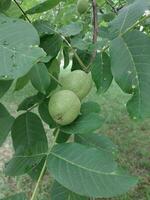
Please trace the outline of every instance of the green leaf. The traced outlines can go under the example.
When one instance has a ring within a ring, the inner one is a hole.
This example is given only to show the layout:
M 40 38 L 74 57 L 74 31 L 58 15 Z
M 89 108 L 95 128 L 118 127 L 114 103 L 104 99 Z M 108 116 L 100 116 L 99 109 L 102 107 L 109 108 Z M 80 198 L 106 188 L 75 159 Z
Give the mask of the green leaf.
M 44 94 L 46 94 L 50 86 L 50 77 L 47 69 L 45 65 L 46 64 L 40 63 L 38 64 L 37 64 L 31 69 L 30 73 L 30 77 L 32 85 L 40 92 Z
M 91 54 L 89 52 L 80 50 L 77 50 L 77 53 L 78 55 L 86 66 L 88 66 L 89 63 L 91 58 Z M 73 56 L 73 60 L 72 69 L 73 72 L 73 70 L 82 69 L 82 68 L 79 63 L 75 56 Z
M 93 64 L 92 69 L 92 77 L 95 83 L 98 93 L 103 93 L 107 91 L 110 86 L 112 82 L 113 77 L 112 74 L 111 69 L 110 60 L 109 56 L 105 53 L 101 53 L 103 54 L 97 54 L 97 55 Z
M 58 59 L 54 58 L 55 59 L 49 60 L 51 61 L 46 64 L 46 65 L 48 69 L 48 73 L 49 71 L 51 78 L 52 76 L 51 81 L 51 83 L 48 91 L 49 93 L 53 91 L 53 90 L 57 88 L 58 84 L 58 83 L 59 82 L 55 81 L 58 80 L 60 72 L 60 61 L 59 63 Z M 55 80 L 54 78 L 55 78 L 57 79 Z
M 47 152 L 48 147 L 47 140 L 47 139 L 43 125 L 39 117 L 35 114 L 31 112 L 27 112 L 17 117 L 13 125 L 11 135 L 12 133 L 13 145 L 16 152 L 19 148 L 22 154 L 22 151 L 30 154 L 31 155 L 43 153 Z
M 55 121 L 54 121 L 49 113 L 48 108 L 49 99 L 47 99 L 40 104 L 38 109 L 40 116 L 44 122 L 48 124 L 50 127 L 50 128 L 54 128 L 58 126 L 57 125 Z
M 6 48 L 10 46 L 11 47 L 17 47 L 21 42 L 21 44 L 26 46 L 33 45 L 39 45 L 40 41 L 38 34 L 36 30 L 32 25 L 33 24 L 28 23 L 23 20 L 15 18 L 11 18 L 6 16 L 2 14 L 0 14 L 0 36 L 2 37 L 1 39 L 2 41 L 0 42 L 4 42 L 5 41 Z M 8 42 L 8 46 L 7 44 Z M 12 34 L 9 34 L 10 33 Z
M 79 34 L 83 29 L 83 25 L 81 23 L 75 22 L 71 22 L 73 23 L 63 26 L 59 31 L 60 33 L 66 37 L 74 36 Z
M 24 88 L 28 83 L 30 79 L 29 78 L 29 74 L 27 73 L 26 75 L 17 79 L 14 91 L 18 91 Z
M 27 196 L 23 193 L 19 193 L 17 194 L 16 194 L 12 196 L 1 199 L 2 200 L 27 200 L 26 197 Z
M 88 200 L 88 198 L 86 197 L 80 196 L 70 191 L 55 181 L 53 184 L 51 191 L 51 200 L 68 200 L 66 199 L 73 200 Z
M 94 113 L 92 112 L 96 113 L 100 113 L 101 109 L 100 110 L 100 105 L 98 103 L 90 101 L 86 102 L 81 105 L 81 113 L 85 115 L 89 114 L 90 113 Z
M 35 95 L 31 96 L 24 99 L 18 107 L 17 111 L 27 110 L 34 106 L 36 104 L 40 104 L 38 103 L 42 102 L 45 97 L 43 94 L 39 93 L 38 93 Z
M 115 17 L 116 16 L 115 13 L 111 12 L 110 13 L 104 14 L 103 13 L 102 18 L 105 22 L 109 22 L 112 21 Z
M 63 143 L 67 142 L 70 137 L 70 134 L 67 134 L 63 132 L 59 131 L 58 138 L 57 136 L 56 143 Z
M 0 12 L 2 12 L 8 10 L 11 4 L 11 0 L 1 0 L 0 3 Z
M 85 196 L 97 198 L 98 197 L 102 198 L 104 197 L 108 198 L 120 195 L 126 192 L 137 183 L 137 178 L 124 174 L 117 173 L 117 168 L 116 164 L 113 160 L 111 154 L 104 151 L 97 150 L 96 148 L 90 148 L 76 143 L 72 144 L 66 144 L 56 145 L 52 150 L 48 158 L 48 169 L 52 175 L 59 183 L 73 192 Z
M 75 37 L 71 39 L 71 43 L 72 47 L 77 48 L 75 49 L 84 50 L 82 51 L 87 50 L 88 50 L 89 46 L 89 42 L 87 42 L 84 40 L 82 39 L 84 38 Z
M 19 176 L 23 175 L 27 173 L 29 174 L 31 172 L 35 169 L 38 167 L 36 166 L 38 166 L 45 155 L 45 154 L 26 155 L 23 155 L 23 152 L 21 156 L 19 151 L 19 154 L 18 152 L 16 153 L 15 153 L 12 159 L 6 164 L 5 169 L 4 171 L 6 176 L 13 176 L 11 177 Z
M 112 153 L 116 153 L 117 151 L 117 146 L 112 143 L 112 142 L 107 136 L 98 134 L 96 133 L 89 133 L 91 134 L 77 135 L 75 136 L 75 140 L 78 144 L 79 143 L 92 147 Z
M 48 144 L 46 134 L 42 123 L 40 119 L 36 114 L 29 112 L 27 112 L 17 117 L 13 125 L 11 133 L 13 142 L 13 145 L 15 150 L 15 154 L 11 161 L 10 160 L 8 164 L 6 167 L 5 173 L 10 176 L 15 176 L 23 174 L 30 171 L 32 169 L 38 164 L 45 155 L 48 149 Z
M 129 29 L 137 22 L 140 17 L 142 17 L 145 11 L 146 9 L 147 11 L 149 4 L 150 6 L 149 0 L 138 0 L 134 2 L 134 3 L 127 6 L 122 9 L 119 14 L 114 20 L 110 22 L 110 33 L 111 31 L 112 38 L 114 38 L 125 32 Z
M 5 13 L 7 16 L 12 17 L 20 18 L 22 15 L 22 13 L 20 9 L 18 9 L 18 7 L 14 1 L 13 2 L 12 0 L 11 5 L 7 11 Z
M 43 158 L 38 165 L 37 165 L 32 169 L 28 172 L 28 175 L 33 179 L 31 180 L 37 181 L 43 168 L 45 162 L 45 158 Z
M 0 80 L 0 98 L 8 91 L 12 83 L 12 80 L 7 80 L 9 81 L 5 80 Z
M 9 133 L 11 129 L 12 125 L 14 121 L 14 119 L 8 112 L 4 106 L 0 103 L 0 146 L 2 145 Z
M 62 39 L 60 35 L 56 34 L 52 35 L 48 35 L 47 37 L 47 35 L 42 38 L 41 41 L 41 46 L 50 57 L 51 55 L 51 59 L 57 56 L 61 48 L 62 44 Z
M 116 81 L 119 85 L 123 91 L 134 94 L 130 100 L 127 105 L 127 108 L 132 118 L 141 118 L 150 117 L 150 96 L 149 92 L 150 88 L 150 67 L 149 69 L 150 63 L 150 38 L 143 33 L 138 31 L 134 31 L 124 35 L 123 37 L 119 37 L 117 38 L 111 42 L 111 51 L 112 69 L 113 75 Z
M 41 58 L 45 56 L 45 52 L 36 45 L 39 45 L 39 37 L 36 31 L 32 25 L 24 21 L 24 20 L 6 17 L 5 15 L 0 14 L 0 61 L 1 59 L 0 66 L 0 79 L 4 78 L 7 79 L 15 79 L 24 76 L 31 68 L 34 64 L 38 62 Z
M 47 11 L 53 8 L 63 0 L 48 0 L 44 1 L 43 3 L 41 3 L 30 9 L 25 13 L 30 14 L 40 13 L 46 11 Z
M 101 118 L 97 113 L 90 113 L 86 115 L 84 115 L 84 114 L 78 117 L 74 122 L 69 125 L 61 127 L 61 131 L 66 133 L 69 134 L 87 134 L 97 130 L 98 129 L 102 126 L 103 122 L 102 116 Z
M 35 27 L 39 34 L 41 38 L 42 37 L 46 35 L 52 35 L 56 32 L 54 32 L 54 26 L 53 28 L 49 21 L 43 20 L 38 20 L 34 22 L 33 23 L 34 27 Z

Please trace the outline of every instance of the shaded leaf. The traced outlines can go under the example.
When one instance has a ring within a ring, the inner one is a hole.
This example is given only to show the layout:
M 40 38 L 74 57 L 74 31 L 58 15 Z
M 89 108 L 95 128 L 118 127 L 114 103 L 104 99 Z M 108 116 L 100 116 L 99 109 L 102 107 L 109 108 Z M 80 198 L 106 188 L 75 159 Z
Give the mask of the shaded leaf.
M 1 0 L 0 3 L 0 12 L 2 12 L 8 10 L 11 4 L 11 0 Z
M 28 10 L 26 13 L 29 14 L 41 13 L 42 12 L 47 11 L 53 8 L 63 0 L 54 0 L 56 1 L 51 0 L 47 0 L 43 2 Z
M 13 81 L 9 80 L 0 80 L 0 98 L 8 91 Z
M 14 118 L 10 115 L 5 107 L 0 103 L 0 146 L 2 145 L 9 133 L 13 124 L 14 120 Z
M 28 83 L 30 79 L 29 78 L 29 74 L 26 74 L 25 76 L 18 78 L 16 82 L 15 89 L 13 90 L 18 91 L 24 88 Z
M 42 37 L 45 35 L 53 35 L 55 33 L 52 26 L 51 25 L 49 21 L 43 20 L 38 20 L 34 22 L 33 23 L 34 26 L 38 32 L 41 38 Z
M 91 54 L 86 51 L 78 50 L 77 49 L 77 54 L 78 54 L 80 58 L 87 67 L 89 63 L 91 58 Z M 73 57 L 72 72 L 74 70 L 81 69 L 82 69 L 82 68 L 79 63 L 75 56 L 73 56 Z
M 48 108 L 49 99 L 46 99 L 46 100 L 42 102 L 39 106 L 38 110 L 41 117 L 43 121 L 49 125 L 51 127 L 49 128 L 53 128 L 57 127 L 57 125 L 55 121 L 54 121 L 49 113 Z
M 63 26 L 60 30 L 59 28 L 59 32 L 66 37 L 74 36 L 79 34 L 83 29 L 83 25 L 80 23 L 76 22 L 72 22 L 71 24 Z
M 27 112 L 17 117 L 13 125 L 11 133 L 13 142 L 13 145 L 15 150 L 15 154 L 13 158 L 9 162 L 6 167 L 5 171 L 6 175 L 13 176 L 21 175 L 22 174 L 26 173 L 35 167 L 39 164 L 41 160 L 47 152 L 48 148 L 48 144 L 46 134 L 44 128 L 40 119 L 36 114 L 29 112 Z
M 43 158 L 40 162 L 39 164 L 38 164 L 28 172 L 28 175 L 33 179 L 31 180 L 37 181 L 39 177 L 45 162 L 45 158 Z
M 111 70 L 110 60 L 109 56 L 105 53 L 101 53 L 103 54 L 97 54 L 97 55 L 93 64 L 91 72 L 92 72 L 92 77 L 95 83 L 98 93 L 103 93 L 107 91 L 111 84 L 113 78 Z
M 59 80 L 58 79 L 60 71 L 60 61 L 59 63 L 58 59 L 55 58 L 53 59 L 49 62 L 46 64 L 47 68 L 48 68 L 48 72 L 51 74 L 49 74 L 51 77 L 51 83 L 48 91 L 49 93 L 53 91 L 53 90 L 57 88 L 58 84 L 58 82 L 56 80 Z M 55 81 L 55 77 L 56 79 Z
M 76 48 L 80 50 L 84 50 L 82 51 L 87 50 L 88 50 L 90 44 L 87 42 L 82 39 L 84 38 L 81 38 L 75 37 L 71 39 L 71 43 L 72 47 Z
M 67 134 L 64 132 L 59 131 L 58 138 L 57 136 L 56 143 L 63 143 L 67 142 L 70 137 L 70 134 Z
M 39 164 L 43 158 L 44 155 L 45 157 L 45 154 L 37 154 L 32 156 L 31 154 L 31 156 L 23 155 L 23 152 L 21 156 L 20 153 L 20 151 L 19 153 L 15 153 L 12 159 L 5 165 L 5 169 L 4 171 L 6 176 L 11 176 L 15 177 L 16 176 L 20 176 L 24 174 L 28 173 L 33 170 L 36 169 Z
M 51 58 L 53 58 L 57 56 L 61 48 L 62 42 L 62 40 L 60 36 L 61 35 L 55 34 L 53 35 L 44 36 L 41 40 L 41 46 L 46 52 L 50 57 L 51 55 Z
M 64 47 L 63 49 L 64 61 L 64 66 L 62 67 L 66 68 L 69 64 L 70 59 L 69 58 L 69 51 L 68 47 Z
M 43 153 L 47 152 L 48 147 L 47 140 L 44 128 L 40 119 L 37 115 L 31 112 L 27 112 L 17 117 L 13 125 L 11 133 L 12 134 L 13 144 L 15 151 L 22 151 L 30 154 L 31 155 Z M 23 137 L 23 141 L 22 139 Z
M 26 98 L 20 103 L 22 104 L 19 104 L 17 111 L 28 110 L 29 109 L 36 104 L 41 102 L 45 97 L 43 94 L 39 93 L 37 93 L 37 94 Z
M 36 89 L 40 92 L 44 94 L 46 94 L 50 86 L 50 77 L 47 69 L 45 65 L 46 64 L 40 63 L 37 64 L 32 68 L 30 72 L 30 76 L 31 82 L 35 89 Z

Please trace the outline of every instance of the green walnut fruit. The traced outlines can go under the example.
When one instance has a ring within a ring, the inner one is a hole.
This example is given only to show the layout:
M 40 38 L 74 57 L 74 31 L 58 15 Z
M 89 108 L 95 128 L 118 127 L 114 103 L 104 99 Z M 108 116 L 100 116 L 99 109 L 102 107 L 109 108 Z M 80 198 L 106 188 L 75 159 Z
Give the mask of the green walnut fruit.
M 88 4 L 89 0 L 78 0 L 77 5 L 77 11 L 81 14 L 85 13 L 88 9 Z
M 81 101 L 84 97 L 88 96 L 87 95 L 90 91 L 92 87 L 93 83 L 92 79 L 91 74 L 88 74 L 81 70 L 76 70 L 71 72 L 70 72 L 60 78 L 60 81 L 62 85 L 62 88 L 66 90 L 70 90 L 74 92 L 79 98 Z
M 54 121 L 58 124 L 63 125 L 67 125 L 74 121 L 80 113 L 81 103 L 79 99 L 76 95 L 76 94 L 71 91 L 67 90 L 62 90 L 58 92 L 57 92 L 51 96 L 49 103 L 49 112 Z

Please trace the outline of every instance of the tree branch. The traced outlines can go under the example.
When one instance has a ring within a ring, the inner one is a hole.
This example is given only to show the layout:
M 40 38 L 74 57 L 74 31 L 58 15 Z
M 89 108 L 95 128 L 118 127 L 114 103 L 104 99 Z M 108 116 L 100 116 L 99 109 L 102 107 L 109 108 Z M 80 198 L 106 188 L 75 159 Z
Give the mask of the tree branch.
M 98 33 L 98 20 L 97 9 L 97 5 L 96 0 L 92 0 L 93 15 L 93 44 L 96 44 L 97 43 Z M 97 50 L 94 50 L 93 55 L 92 53 L 90 64 L 89 62 L 88 69 L 89 69 L 91 64 L 92 64 L 96 56 Z
M 26 13 L 24 11 L 16 0 L 14 0 L 14 1 L 17 6 L 21 11 L 26 20 L 30 23 L 31 23 L 31 21 L 28 17 Z

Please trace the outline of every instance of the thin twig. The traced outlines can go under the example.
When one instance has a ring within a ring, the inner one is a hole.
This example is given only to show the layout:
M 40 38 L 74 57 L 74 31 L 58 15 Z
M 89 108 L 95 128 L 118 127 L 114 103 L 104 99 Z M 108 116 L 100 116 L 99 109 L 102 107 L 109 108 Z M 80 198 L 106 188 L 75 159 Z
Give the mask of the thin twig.
M 97 5 L 96 0 L 92 0 L 93 14 L 93 44 L 96 44 L 97 43 L 98 33 L 98 18 L 97 9 Z M 92 54 L 90 62 L 88 66 L 88 70 L 90 67 L 90 66 L 93 62 L 96 56 L 97 50 L 94 50 L 93 54 Z
M 27 15 L 19 4 L 16 0 L 14 0 L 15 4 L 16 4 L 23 14 L 23 15 L 27 20 L 30 24 L 31 22 L 31 21 L 28 17 Z
M 76 51 L 71 45 L 66 38 L 62 35 L 61 36 L 61 37 L 67 45 L 72 51 L 74 55 L 78 61 L 84 71 L 87 71 L 87 68 L 84 64 L 81 59 L 76 52 Z
M 52 149 L 55 144 L 60 130 L 58 129 L 57 129 L 55 137 L 52 144 L 49 149 L 48 154 L 46 158 L 42 169 L 39 177 L 34 190 L 32 196 L 30 200 L 35 200 L 38 192 L 39 186 L 44 174 L 45 170 L 46 170 L 47 162 L 48 155 L 49 155 Z
M 56 83 L 57 81 L 58 85 L 60 85 L 62 88 L 62 85 L 56 77 L 55 79 L 55 75 L 54 77 L 50 72 L 49 75 L 53 80 L 55 80 Z
M 87 68 L 84 64 L 79 56 L 76 52 L 76 51 L 67 40 L 66 38 L 55 30 L 54 32 L 60 35 L 61 37 L 72 51 L 74 54 L 74 55 L 78 61 L 84 71 L 87 71 Z M 23 14 L 26 19 L 27 19 L 29 23 L 32 23 L 30 19 L 28 17 L 24 10 L 23 10 L 16 0 L 14 0 L 14 1 Z
M 116 10 L 115 6 L 113 6 L 111 2 L 108 0 L 106 0 L 106 3 L 112 8 L 112 12 L 113 10 L 115 14 L 118 14 L 117 10 Z

